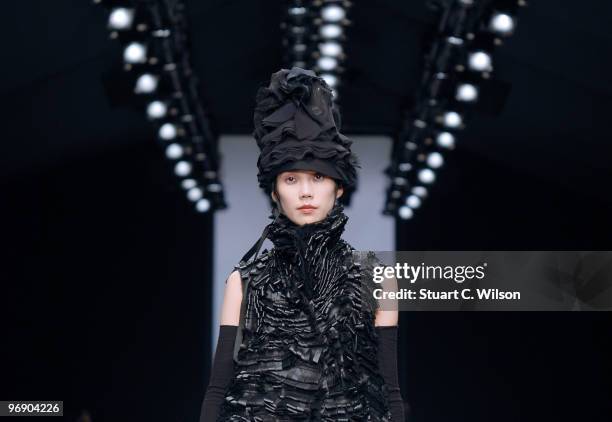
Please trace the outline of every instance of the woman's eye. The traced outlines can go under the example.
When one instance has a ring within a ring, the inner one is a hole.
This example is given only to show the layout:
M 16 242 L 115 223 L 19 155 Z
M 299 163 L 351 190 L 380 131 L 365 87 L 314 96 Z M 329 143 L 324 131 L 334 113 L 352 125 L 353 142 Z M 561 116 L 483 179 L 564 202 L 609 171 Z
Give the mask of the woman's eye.
M 295 178 L 292 176 L 290 176 L 285 179 L 286 181 L 286 182 L 290 183 L 294 182 Z
M 315 174 L 314 177 L 317 180 L 321 180 L 325 177 L 321 174 Z

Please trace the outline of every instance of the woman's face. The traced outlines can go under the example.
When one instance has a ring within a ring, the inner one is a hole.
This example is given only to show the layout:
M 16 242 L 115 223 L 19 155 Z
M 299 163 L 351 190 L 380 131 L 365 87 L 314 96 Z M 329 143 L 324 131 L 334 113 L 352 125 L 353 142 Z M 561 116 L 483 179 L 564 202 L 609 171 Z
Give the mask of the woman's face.
M 335 200 L 343 194 L 343 188 L 336 188 L 336 182 L 331 178 L 314 171 L 298 170 L 293 170 L 278 174 L 276 180 L 276 188 L 279 198 L 272 192 L 272 198 L 280 207 L 281 212 L 297 225 L 311 224 L 323 220 L 333 208 Z

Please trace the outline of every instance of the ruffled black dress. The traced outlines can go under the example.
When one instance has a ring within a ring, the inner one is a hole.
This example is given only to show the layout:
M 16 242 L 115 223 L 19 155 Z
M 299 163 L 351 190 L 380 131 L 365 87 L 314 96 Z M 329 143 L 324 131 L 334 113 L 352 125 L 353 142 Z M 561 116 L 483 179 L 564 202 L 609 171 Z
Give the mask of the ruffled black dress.
M 275 247 L 249 263 L 238 266 L 243 282 L 243 297 L 239 329 L 234 352 L 235 374 L 226 394 L 217 421 L 391 421 L 387 397 L 387 387 L 380 373 L 377 357 L 377 335 L 374 325 L 376 303 L 371 293 L 372 286 L 371 267 L 376 264 L 374 255 L 356 252 L 350 245 L 340 238 L 348 219 L 340 205 L 336 205 L 325 220 L 299 227 L 282 215 L 268 227 L 268 235 Z

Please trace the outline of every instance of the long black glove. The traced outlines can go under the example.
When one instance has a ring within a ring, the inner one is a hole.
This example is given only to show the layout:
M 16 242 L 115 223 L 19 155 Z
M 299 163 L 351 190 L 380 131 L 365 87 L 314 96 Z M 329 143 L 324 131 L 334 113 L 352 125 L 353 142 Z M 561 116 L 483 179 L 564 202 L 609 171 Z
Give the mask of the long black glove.
M 225 392 L 231 381 L 234 373 L 233 349 L 238 327 L 233 325 L 221 325 L 220 329 L 212 368 L 209 383 L 201 409 L 200 422 L 212 422 L 216 421 L 222 403 L 223 403 Z
M 393 422 L 405 422 L 404 408 L 399 386 L 397 360 L 397 342 L 398 326 L 377 326 L 376 330 L 379 337 L 378 357 L 379 367 L 382 375 L 387 385 L 389 394 L 388 399 L 389 406 Z

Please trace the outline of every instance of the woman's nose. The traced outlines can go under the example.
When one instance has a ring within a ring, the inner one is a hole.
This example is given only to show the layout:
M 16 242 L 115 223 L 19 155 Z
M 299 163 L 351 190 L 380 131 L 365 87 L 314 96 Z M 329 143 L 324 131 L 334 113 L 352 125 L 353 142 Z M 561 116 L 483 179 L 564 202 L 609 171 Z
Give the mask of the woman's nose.
M 300 183 L 300 196 L 301 198 L 306 197 L 312 197 L 313 192 L 312 191 L 312 184 L 308 181 L 302 181 L 302 183 Z

